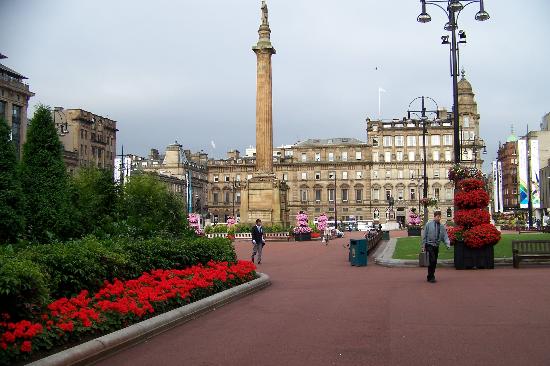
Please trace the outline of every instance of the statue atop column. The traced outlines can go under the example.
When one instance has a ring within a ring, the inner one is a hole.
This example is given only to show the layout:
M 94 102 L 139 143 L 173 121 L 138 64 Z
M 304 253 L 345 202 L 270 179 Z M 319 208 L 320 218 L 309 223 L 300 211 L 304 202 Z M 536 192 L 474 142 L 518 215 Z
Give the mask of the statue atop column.
M 262 25 L 269 25 L 268 18 L 268 8 L 266 3 L 265 0 L 262 0 L 262 4 L 261 8 L 262 12 Z

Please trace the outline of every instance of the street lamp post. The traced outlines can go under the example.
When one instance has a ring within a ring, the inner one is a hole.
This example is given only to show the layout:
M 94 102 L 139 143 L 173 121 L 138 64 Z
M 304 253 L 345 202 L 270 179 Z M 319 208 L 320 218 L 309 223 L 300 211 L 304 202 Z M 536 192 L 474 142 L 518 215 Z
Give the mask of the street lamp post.
M 422 96 L 415 98 L 409 105 L 409 109 L 416 100 L 421 99 L 421 110 L 408 110 L 408 119 L 412 118 L 410 113 L 418 115 L 419 112 L 422 123 L 423 155 L 423 189 L 424 207 L 423 223 L 426 224 L 428 220 L 428 209 L 427 202 L 428 188 L 427 165 L 426 142 L 427 127 L 426 126 L 427 117 L 426 113 L 432 113 L 437 116 L 438 111 L 437 104 L 433 99 L 429 97 Z M 435 110 L 427 110 L 425 104 L 425 99 L 429 99 L 435 104 L 436 108 Z
M 335 168 L 334 175 L 334 204 L 335 222 L 335 229 L 337 229 L 337 209 L 336 194 L 337 188 L 336 183 L 337 185 L 337 179 L 336 174 L 337 172 Z
M 453 105 L 454 149 L 454 155 L 455 163 L 460 163 L 460 156 L 461 148 L 460 144 L 459 125 L 458 96 L 458 48 L 458 44 L 462 43 L 466 43 L 466 36 L 465 32 L 461 30 L 458 32 L 460 40 L 457 43 L 456 31 L 458 27 L 457 21 L 461 11 L 467 6 L 473 3 L 479 3 L 480 7 L 474 18 L 478 21 L 484 21 L 490 18 L 489 14 L 485 11 L 483 0 L 470 0 L 466 1 L 452 0 L 420 0 L 422 8 L 421 13 L 416 20 L 421 23 L 426 23 L 431 21 L 431 16 L 427 13 L 426 8 L 427 4 L 436 6 L 443 10 L 447 17 L 447 22 L 444 27 L 445 30 L 451 32 L 451 43 L 449 43 L 448 36 L 441 36 L 442 44 L 449 44 L 451 56 L 451 73 L 453 84 Z

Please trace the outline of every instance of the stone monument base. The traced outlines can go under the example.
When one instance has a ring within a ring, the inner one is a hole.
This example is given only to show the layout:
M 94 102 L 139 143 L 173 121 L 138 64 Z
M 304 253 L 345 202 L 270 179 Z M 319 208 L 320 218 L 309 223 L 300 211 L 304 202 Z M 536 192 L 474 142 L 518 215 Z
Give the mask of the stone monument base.
M 277 224 L 285 227 L 289 227 L 289 216 L 287 206 L 287 196 L 288 186 L 271 174 L 258 174 L 246 182 L 241 188 L 241 197 L 240 218 L 241 222 L 251 224 L 255 223 L 256 219 L 260 219 L 264 225 L 270 225 Z

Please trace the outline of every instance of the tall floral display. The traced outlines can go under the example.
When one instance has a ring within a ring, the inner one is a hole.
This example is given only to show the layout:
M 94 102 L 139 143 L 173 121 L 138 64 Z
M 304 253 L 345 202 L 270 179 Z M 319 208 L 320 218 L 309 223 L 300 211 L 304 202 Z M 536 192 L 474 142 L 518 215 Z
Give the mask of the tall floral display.
M 325 231 L 327 227 L 327 223 L 328 219 L 325 213 L 322 213 L 317 219 L 317 231 L 318 229 L 320 233 L 322 238 L 322 242 L 326 243 L 328 239 L 325 235 Z
M 196 234 L 200 236 L 204 234 L 203 230 L 200 227 L 200 215 L 195 213 L 190 213 L 189 212 L 188 217 L 189 226 L 193 229 Z
M 455 166 L 449 170 L 449 179 L 454 181 L 456 189 L 454 199 L 456 210 L 454 216 L 455 227 L 448 227 L 448 232 L 451 243 L 455 246 L 454 255 L 455 269 L 473 268 L 494 268 L 494 246 L 501 239 L 501 233 L 490 222 L 491 217 L 487 207 L 489 203 L 489 196 L 485 189 L 482 172 L 476 169 Z
M 296 241 L 306 241 L 311 240 L 311 234 L 312 230 L 309 226 L 308 221 L 308 216 L 305 212 L 301 211 L 296 216 L 296 226 L 293 230 L 294 235 Z
M 408 236 L 420 236 L 421 234 L 421 229 L 420 222 L 421 224 L 421 219 L 419 215 L 416 211 L 416 207 L 415 209 L 414 207 L 409 210 L 408 214 L 407 223 L 407 230 Z

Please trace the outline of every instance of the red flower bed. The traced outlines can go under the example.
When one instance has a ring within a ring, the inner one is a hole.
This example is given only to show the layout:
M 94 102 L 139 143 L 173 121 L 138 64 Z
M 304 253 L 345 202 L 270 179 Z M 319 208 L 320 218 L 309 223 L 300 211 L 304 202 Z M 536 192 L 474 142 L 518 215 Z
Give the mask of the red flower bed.
M 255 265 L 248 261 L 239 261 L 235 264 L 224 262 L 209 262 L 207 266 L 198 265 L 181 270 L 156 270 L 146 273 L 134 280 L 105 282 L 103 287 L 92 297 L 85 289 L 79 295 L 69 299 L 61 298 L 51 303 L 43 313 L 39 315 L 35 321 L 23 320 L 16 323 L 9 322 L 10 316 L 4 313 L 0 322 L 0 364 L 7 365 L 23 360 L 26 354 L 42 349 L 49 349 L 53 345 L 60 345 L 71 339 L 76 340 L 85 334 L 95 334 L 99 332 L 109 332 L 119 329 L 150 316 L 178 307 L 220 291 L 251 280 L 255 278 Z
M 316 238 L 320 238 L 320 233 L 314 232 L 311 233 L 311 237 L 312 239 Z
M 485 187 L 484 183 L 482 180 L 473 178 L 467 178 L 469 179 L 464 179 L 460 181 L 458 185 L 459 189 L 464 190 L 462 191 L 468 192 L 479 189 L 484 189 Z
M 473 209 L 467 209 L 459 210 L 455 213 L 454 220 L 456 224 L 463 227 L 468 229 L 474 226 L 490 223 L 490 213 L 486 209 L 478 208 Z
M 462 240 L 462 236 L 464 228 L 459 226 L 448 226 L 447 229 L 448 236 L 451 244 L 452 246 L 456 241 L 457 240 Z
M 474 248 L 478 248 L 482 247 L 486 245 L 493 245 L 497 244 L 501 237 L 501 233 L 497 230 L 495 226 L 491 224 L 481 224 L 473 227 L 464 233 L 464 239 L 467 246 Z
M 469 209 L 476 208 L 487 207 L 489 203 L 489 195 L 483 189 L 477 189 L 469 192 L 461 191 L 457 192 L 454 197 L 456 206 L 461 209 Z

